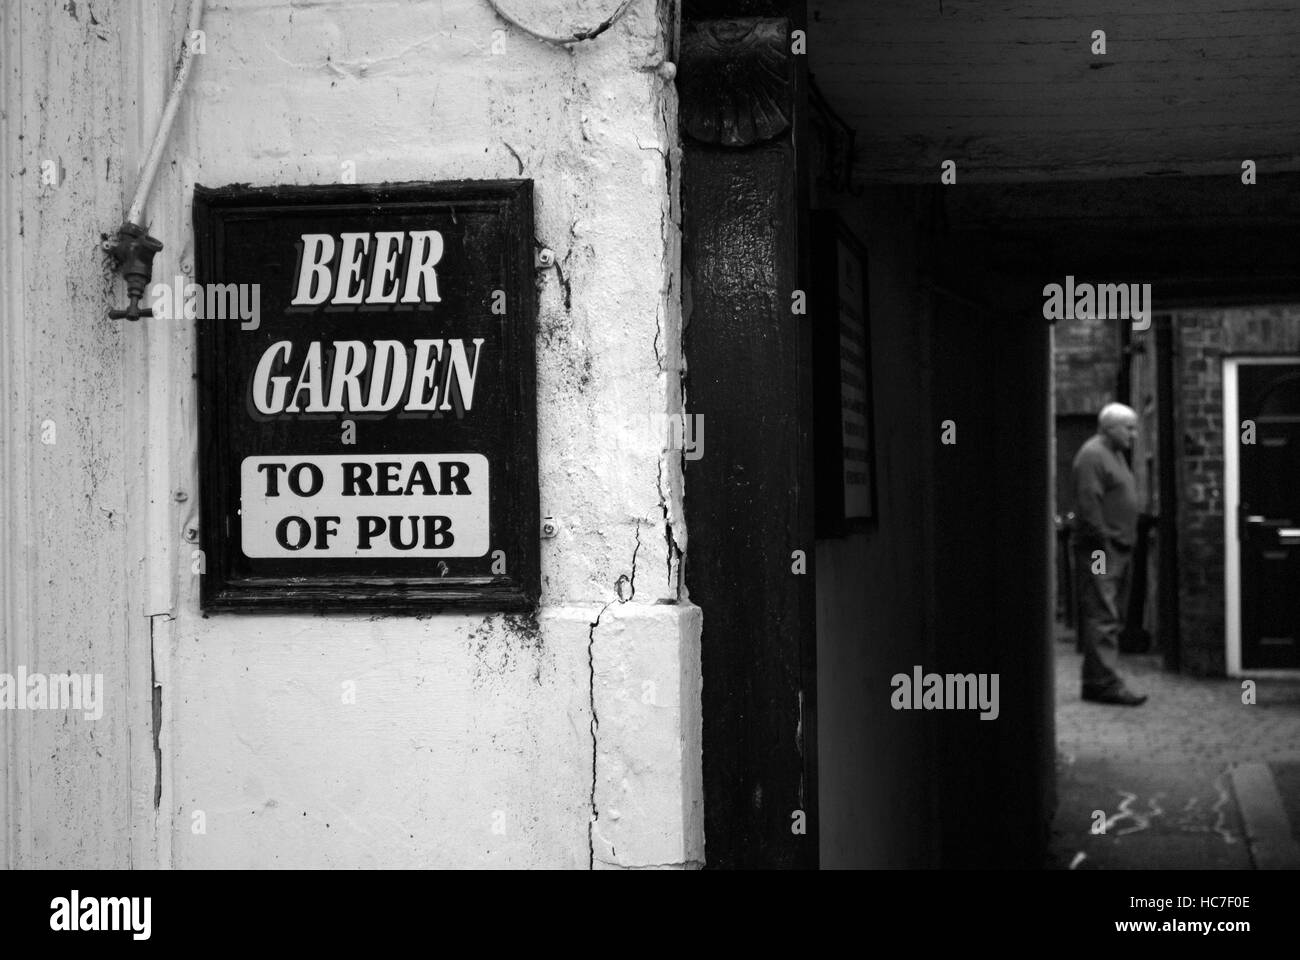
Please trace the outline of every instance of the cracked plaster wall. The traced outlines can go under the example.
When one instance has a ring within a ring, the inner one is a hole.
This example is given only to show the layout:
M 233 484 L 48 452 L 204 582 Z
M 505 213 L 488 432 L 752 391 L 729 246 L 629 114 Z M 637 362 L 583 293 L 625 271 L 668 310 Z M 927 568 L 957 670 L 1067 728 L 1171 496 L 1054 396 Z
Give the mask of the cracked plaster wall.
M 206 37 L 150 202 L 151 231 L 165 243 L 154 278 L 176 275 L 194 256 L 189 207 L 193 185 L 332 183 L 353 163 L 357 182 L 526 177 L 535 180 L 536 240 L 557 254 L 538 282 L 538 449 L 542 514 L 559 520 L 559 535 L 542 543 L 542 597 L 537 616 L 439 615 L 418 618 L 274 615 L 201 617 L 188 546 L 177 535 L 197 518 L 197 496 L 176 502 L 172 492 L 197 490 L 192 328 L 143 323 L 123 332 L 104 357 L 136 357 L 145 386 L 136 391 L 106 375 L 84 433 L 137 454 L 114 469 L 136 472 L 138 514 L 126 513 L 141 558 L 109 588 L 146 597 L 139 615 L 145 644 L 133 654 L 158 684 L 159 773 L 148 733 L 133 740 L 130 785 L 90 759 L 77 776 L 100 786 L 112 843 L 101 844 L 97 865 L 125 866 L 129 847 L 176 867 L 691 866 L 703 860 L 699 742 L 699 610 L 684 596 L 680 564 L 686 546 L 680 452 L 666 451 L 654 416 L 682 409 L 675 91 L 664 62 L 675 29 L 667 0 L 635 0 L 625 16 L 595 40 L 568 49 L 539 42 L 497 18 L 484 0 L 369 2 L 218 0 L 207 5 Z M 86 121 L 86 137 L 113 127 L 114 164 L 137 170 L 169 81 L 188 5 L 178 1 L 100 17 L 107 44 L 122 53 L 83 70 L 90 88 L 121 85 L 120 113 Z M 91 217 L 64 215 L 48 241 L 79 265 L 101 231 L 114 229 L 134 180 L 129 175 Z M 549 0 L 511 8 L 543 26 L 597 23 L 612 3 Z M 135 715 L 153 725 L 148 673 Z M 35 803 L 70 804 L 52 788 Z M 31 52 L 53 64 L 55 51 Z
M 453 615 L 351 622 L 337 618 L 183 618 L 176 631 L 173 670 L 175 860 L 186 865 L 639 865 L 699 860 L 701 841 L 683 812 L 698 807 L 698 656 L 699 612 L 680 597 L 681 468 L 651 429 L 652 415 L 680 408 L 680 342 L 675 93 L 655 69 L 668 55 L 666 13 L 652 0 L 642 0 L 600 38 L 569 50 L 538 42 L 502 22 L 480 1 L 295 6 L 237 1 L 210 14 L 208 57 L 197 74 L 181 164 L 192 183 L 331 182 L 344 161 L 355 162 L 357 181 L 527 177 L 535 180 L 536 240 L 556 253 L 556 268 L 538 274 L 538 447 L 542 514 L 559 520 L 559 535 L 542 543 L 542 597 L 538 619 Z M 541 26 L 598 21 L 602 5 L 590 1 L 519 8 Z M 207 805 L 208 834 L 191 834 L 190 811 Z M 340 704 L 340 683 L 356 682 L 357 704 Z M 625 717 L 629 690 L 646 715 Z M 657 689 L 655 705 L 639 700 L 646 681 Z

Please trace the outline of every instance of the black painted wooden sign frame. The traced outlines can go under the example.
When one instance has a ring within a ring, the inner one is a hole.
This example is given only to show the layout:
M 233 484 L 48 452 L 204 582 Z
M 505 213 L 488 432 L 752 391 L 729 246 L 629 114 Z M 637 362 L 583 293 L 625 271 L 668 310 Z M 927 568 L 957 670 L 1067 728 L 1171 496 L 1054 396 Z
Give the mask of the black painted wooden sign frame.
M 814 438 L 816 523 L 818 536 L 837 537 L 867 530 L 877 522 L 873 386 L 866 249 L 834 210 L 817 210 L 812 215 L 813 290 L 812 295 L 815 434 Z
M 196 284 L 175 302 L 198 322 L 202 604 L 206 612 L 299 609 L 409 613 L 448 609 L 524 611 L 534 608 L 540 592 L 532 184 L 531 180 L 195 189 Z

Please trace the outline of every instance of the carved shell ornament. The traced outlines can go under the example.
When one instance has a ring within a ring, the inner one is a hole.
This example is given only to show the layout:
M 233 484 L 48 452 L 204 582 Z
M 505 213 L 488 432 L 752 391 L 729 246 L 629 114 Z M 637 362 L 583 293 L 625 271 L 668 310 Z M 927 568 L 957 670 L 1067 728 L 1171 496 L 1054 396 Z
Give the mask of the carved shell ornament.
M 704 143 L 726 146 L 747 146 L 773 139 L 789 129 L 792 115 L 792 85 L 788 21 L 782 18 L 749 18 L 691 23 L 684 27 L 678 77 L 681 94 L 683 126 L 690 137 Z

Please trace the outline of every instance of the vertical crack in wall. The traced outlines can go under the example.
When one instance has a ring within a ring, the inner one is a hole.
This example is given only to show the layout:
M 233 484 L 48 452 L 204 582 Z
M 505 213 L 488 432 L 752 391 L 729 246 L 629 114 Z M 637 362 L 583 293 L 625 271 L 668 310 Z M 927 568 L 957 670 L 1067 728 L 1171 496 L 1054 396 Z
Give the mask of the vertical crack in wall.
M 595 631 L 605 611 L 616 601 L 612 600 L 602 606 L 595 620 L 590 623 L 588 651 L 589 671 L 589 707 L 591 715 L 592 753 L 592 774 L 590 794 L 591 811 L 588 834 L 589 848 L 589 869 L 594 869 L 595 856 L 594 835 L 598 817 L 598 809 L 596 800 L 599 720 L 596 704 L 594 655 Z M 636 541 L 631 561 L 631 575 L 622 574 L 615 583 L 617 603 L 626 603 L 635 596 L 636 559 L 641 547 L 640 534 L 641 520 L 637 520 L 635 532 Z M 631 589 L 627 598 L 622 596 L 622 586 L 626 582 Z
M 662 308 L 656 320 L 656 326 L 653 344 L 653 349 L 657 367 L 662 373 L 663 369 L 663 360 L 659 346 L 663 325 L 662 312 Z
M 605 611 L 613 601 L 603 605 L 595 620 L 589 624 L 589 644 L 588 648 L 589 670 L 589 707 L 591 715 L 590 727 L 592 740 L 592 773 L 590 793 L 590 803 L 591 809 L 588 832 L 589 852 L 589 869 L 594 869 L 595 852 L 594 847 L 594 833 L 598 816 L 596 796 L 597 782 L 598 735 L 599 722 L 595 694 L 594 646 L 595 639 L 594 633 Z
M 631 596 L 627 599 L 634 599 L 635 595 L 636 564 L 637 556 L 641 547 L 640 534 L 641 521 L 637 519 L 635 531 L 636 547 L 635 545 L 631 563 L 632 570 L 630 583 L 631 589 Z
M 690 309 L 689 290 L 681 257 L 680 200 L 677 189 L 681 169 L 673 163 L 680 158 L 680 142 L 677 138 L 677 124 L 672 98 L 672 82 L 668 80 L 658 101 L 658 122 L 664 147 L 657 150 L 663 162 L 665 202 L 661 211 L 661 233 L 665 254 L 664 283 L 654 345 L 657 368 L 667 376 L 675 369 L 677 376 L 675 401 L 681 417 L 684 437 L 687 412 L 686 369 L 684 350 L 685 331 Z M 666 551 L 666 585 L 672 594 L 672 602 L 681 602 L 683 575 L 682 552 L 673 533 L 674 495 L 671 476 L 664 476 L 673 452 L 662 451 L 657 468 L 657 490 L 663 522 Z M 662 342 L 667 329 L 675 297 L 679 311 L 675 343 Z M 684 451 L 677 451 L 680 484 L 677 502 L 680 511 L 684 513 Z M 673 6 L 669 14 L 675 24 L 671 45 L 676 46 L 680 12 Z
M 635 584 L 637 555 L 641 547 L 640 534 L 641 519 L 636 519 L 636 543 L 631 562 L 631 572 L 630 576 L 626 574 L 620 576 L 614 584 L 618 602 L 625 603 L 635 598 Z M 626 583 L 630 591 L 627 596 L 623 596 L 623 588 Z
M 150 616 L 150 677 L 152 704 L 152 738 L 155 781 L 153 795 L 154 811 L 160 810 L 162 786 L 162 760 L 160 740 L 162 721 L 162 687 L 158 680 L 156 665 L 155 646 L 156 639 L 155 628 L 158 616 L 163 616 L 167 619 L 172 619 L 165 615 Z
M 572 298 L 571 281 L 565 277 L 563 269 L 563 263 L 567 262 L 572 253 L 571 249 L 566 255 L 562 263 L 558 259 L 554 265 L 556 271 L 559 284 L 563 292 L 563 302 L 566 313 L 571 313 L 572 303 Z
M 666 314 L 672 291 L 672 273 L 670 269 L 664 269 L 664 281 L 660 289 L 660 304 L 657 310 L 655 335 L 653 341 L 653 348 L 657 368 L 661 373 L 666 372 L 664 364 L 665 358 L 660 346 L 666 320 Z M 667 268 L 671 247 L 668 235 L 667 223 L 671 210 L 671 162 L 668 150 L 658 145 L 644 146 L 638 137 L 634 137 L 639 150 L 655 152 L 661 156 L 668 176 L 668 190 L 665 200 L 665 204 L 661 204 L 660 230 L 665 252 L 664 262 Z
M 664 467 L 665 461 L 662 456 L 659 461 L 657 481 L 659 501 L 664 523 L 666 546 L 666 579 L 673 591 L 674 600 L 681 601 L 681 560 L 683 553 L 675 540 L 669 506 L 671 498 L 664 488 Z M 674 562 L 677 562 L 677 572 L 674 578 Z

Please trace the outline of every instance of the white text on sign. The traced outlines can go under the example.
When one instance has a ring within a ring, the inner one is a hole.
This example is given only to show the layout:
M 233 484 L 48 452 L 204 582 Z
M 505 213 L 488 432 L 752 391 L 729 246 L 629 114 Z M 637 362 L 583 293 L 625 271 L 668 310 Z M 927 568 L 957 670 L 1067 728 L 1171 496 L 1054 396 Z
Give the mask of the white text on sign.
M 404 304 L 436 303 L 440 301 L 436 268 L 444 253 L 443 235 L 435 229 L 369 233 L 341 233 L 337 244 L 332 234 L 302 234 L 296 294 L 290 306 L 389 304 L 400 302 Z

